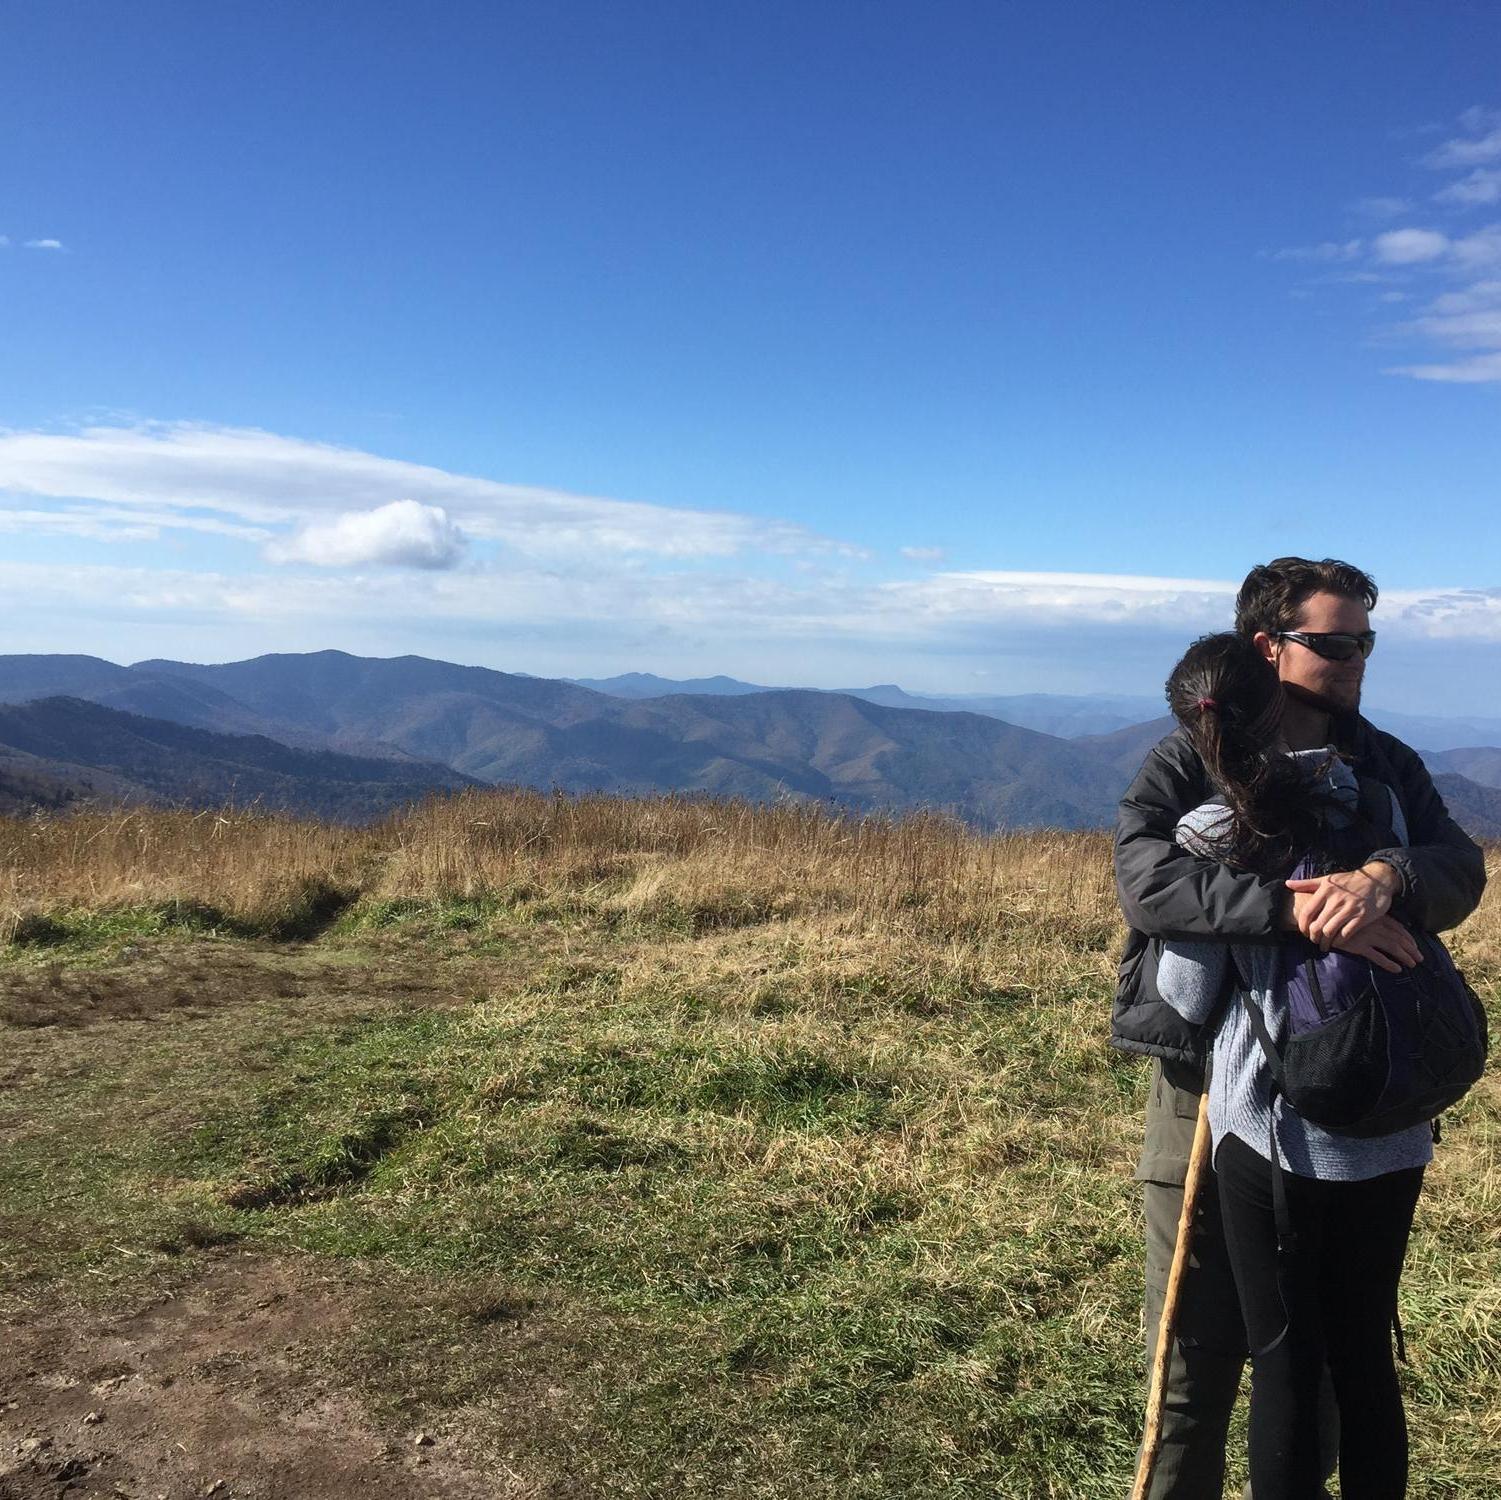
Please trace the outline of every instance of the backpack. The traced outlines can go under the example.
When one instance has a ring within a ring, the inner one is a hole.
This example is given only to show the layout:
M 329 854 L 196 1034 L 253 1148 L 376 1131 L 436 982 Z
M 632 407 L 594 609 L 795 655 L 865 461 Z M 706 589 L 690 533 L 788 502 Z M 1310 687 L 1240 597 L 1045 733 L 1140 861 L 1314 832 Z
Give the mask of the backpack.
M 1411 933 L 1424 958 L 1416 967 L 1393 974 L 1358 956 L 1335 950 L 1326 953 L 1299 933 L 1282 942 L 1273 994 L 1288 1015 L 1287 1038 L 1280 1049 L 1273 1043 L 1259 1006 L 1246 989 L 1241 992 L 1276 1088 L 1301 1117 L 1334 1133 L 1358 1137 L 1377 1137 L 1429 1122 L 1464 1095 L 1482 1075 L 1489 1042 L 1484 1008 L 1437 935 L 1415 930 Z M 1306 859 L 1295 873 L 1300 877 L 1314 868 Z

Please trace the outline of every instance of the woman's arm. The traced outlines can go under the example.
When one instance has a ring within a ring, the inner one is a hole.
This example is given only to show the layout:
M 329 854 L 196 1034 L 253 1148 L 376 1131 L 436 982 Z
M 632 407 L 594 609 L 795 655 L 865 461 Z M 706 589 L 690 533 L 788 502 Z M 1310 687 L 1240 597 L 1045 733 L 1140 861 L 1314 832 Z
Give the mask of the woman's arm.
M 1275 941 L 1284 931 L 1291 908 L 1290 899 L 1280 880 L 1234 871 L 1212 857 L 1189 851 L 1175 840 L 1179 819 L 1202 803 L 1210 788 L 1197 757 L 1180 735 L 1170 735 L 1151 750 L 1119 806 L 1115 842 L 1115 868 L 1118 896 L 1128 927 L 1159 938 Z
M 1180 1015 L 1189 1022 L 1202 1024 L 1212 1020 L 1219 1008 L 1228 975 L 1228 966 L 1231 961 L 1228 945 L 1223 943 L 1167 941 L 1163 946 L 1156 977 L 1158 994 Z

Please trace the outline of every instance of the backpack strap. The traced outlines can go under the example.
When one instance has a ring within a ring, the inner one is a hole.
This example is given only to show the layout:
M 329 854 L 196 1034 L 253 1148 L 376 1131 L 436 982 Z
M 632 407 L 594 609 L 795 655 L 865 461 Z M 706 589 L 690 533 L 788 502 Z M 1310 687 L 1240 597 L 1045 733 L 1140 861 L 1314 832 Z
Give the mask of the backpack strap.
M 1279 1254 L 1293 1255 L 1298 1249 L 1297 1234 L 1292 1222 L 1282 1164 L 1276 1136 L 1276 1103 L 1285 1092 L 1285 1077 L 1282 1059 L 1272 1039 L 1259 1005 L 1248 986 L 1239 991 L 1252 1027 L 1272 1075 L 1269 1102 L 1269 1150 L 1274 1214 L 1277 1230 Z

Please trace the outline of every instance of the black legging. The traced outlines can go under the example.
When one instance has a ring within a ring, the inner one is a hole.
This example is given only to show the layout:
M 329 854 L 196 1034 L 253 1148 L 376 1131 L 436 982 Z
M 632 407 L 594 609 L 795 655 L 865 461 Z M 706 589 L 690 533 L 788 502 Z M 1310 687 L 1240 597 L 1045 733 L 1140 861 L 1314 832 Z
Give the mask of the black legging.
M 1256 1500 L 1314 1500 L 1323 1494 L 1317 1425 L 1319 1384 L 1327 1360 L 1341 1414 L 1340 1484 L 1343 1500 L 1401 1500 L 1407 1491 L 1407 1432 L 1391 1345 L 1398 1280 L 1424 1169 L 1416 1167 L 1357 1182 L 1324 1181 L 1283 1173 L 1298 1249 L 1279 1260 L 1269 1162 L 1234 1135 L 1224 1137 L 1215 1154 L 1225 1236 L 1253 1354 L 1250 1423 L 1250 1480 Z

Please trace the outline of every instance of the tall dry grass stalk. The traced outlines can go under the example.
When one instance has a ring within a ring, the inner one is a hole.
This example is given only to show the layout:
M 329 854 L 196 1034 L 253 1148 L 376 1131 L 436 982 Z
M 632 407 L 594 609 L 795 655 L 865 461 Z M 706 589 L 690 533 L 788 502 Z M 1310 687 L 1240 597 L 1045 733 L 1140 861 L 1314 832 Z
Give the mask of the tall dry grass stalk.
M 23 819 L 0 818 L 0 941 L 8 938 L 27 915 L 75 910 L 100 910 L 174 902 L 206 906 L 236 917 L 254 918 L 279 907 L 314 883 L 357 891 L 380 845 L 372 831 L 286 817 L 229 810 L 198 812 L 133 810 Z
M 919 927 L 926 936 L 985 945 L 989 938 L 1031 933 L 1048 948 L 1105 953 L 1120 935 L 1106 834 L 1053 831 L 983 835 L 942 814 L 851 816 L 806 803 L 761 804 L 686 796 L 635 798 L 549 795 L 525 790 L 475 790 L 427 801 L 365 829 L 253 812 L 132 811 L 0 820 L 0 939 L 29 914 L 174 902 L 200 903 L 241 919 L 261 917 L 315 885 L 341 893 L 345 900 L 535 899 L 563 895 L 632 917 L 681 916 L 709 927 L 786 917 L 834 916 L 857 928 L 878 924 L 890 932 Z M 1493 895 L 1456 936 L 1463 959 L 1501 975 L 1501 901 Z M 1492 874 L 1501 873 L 1501 852 L 1490 849 Z

